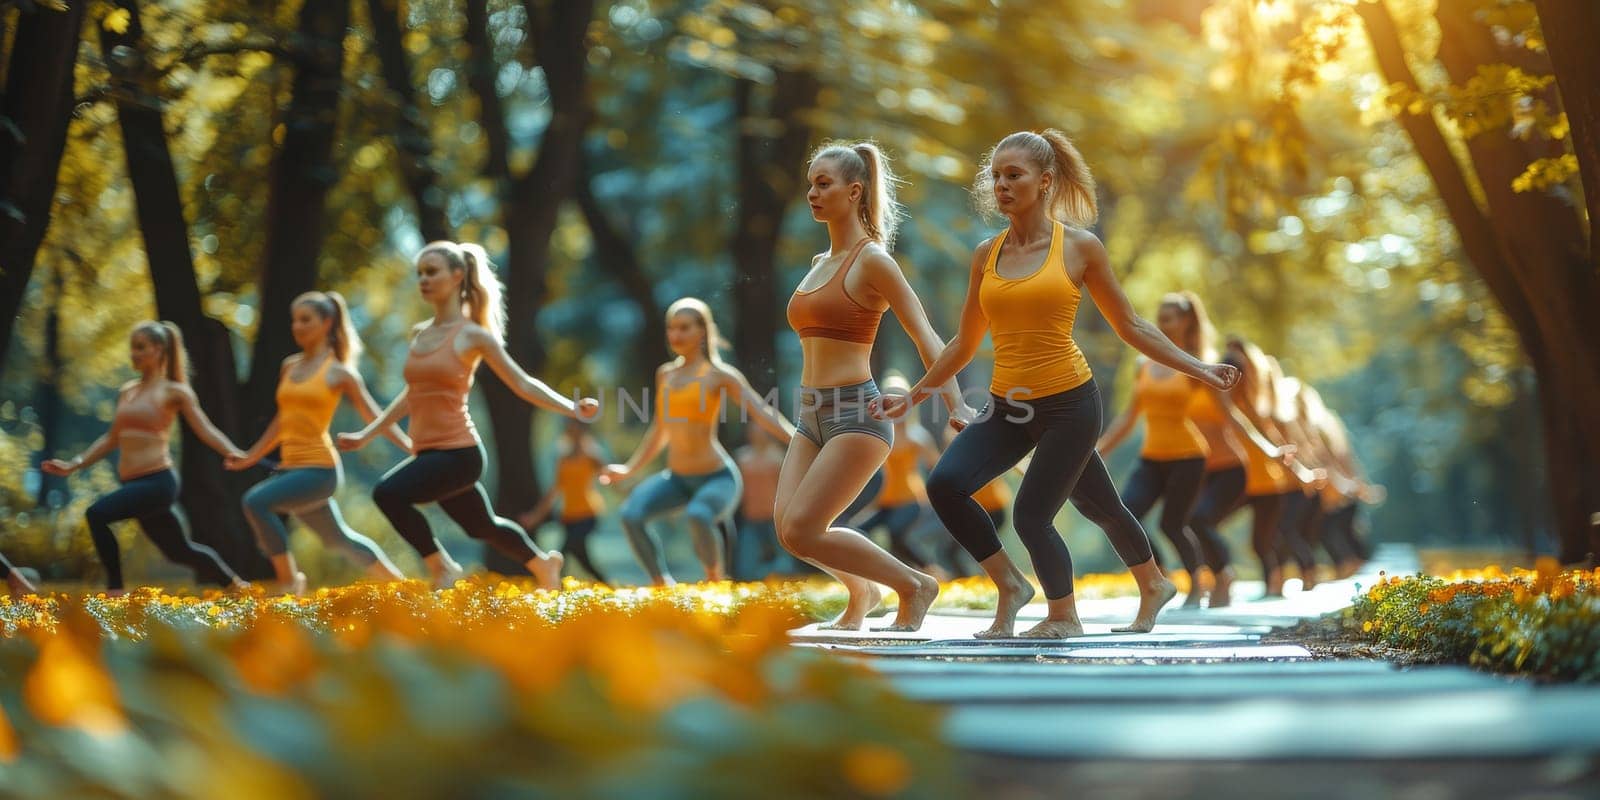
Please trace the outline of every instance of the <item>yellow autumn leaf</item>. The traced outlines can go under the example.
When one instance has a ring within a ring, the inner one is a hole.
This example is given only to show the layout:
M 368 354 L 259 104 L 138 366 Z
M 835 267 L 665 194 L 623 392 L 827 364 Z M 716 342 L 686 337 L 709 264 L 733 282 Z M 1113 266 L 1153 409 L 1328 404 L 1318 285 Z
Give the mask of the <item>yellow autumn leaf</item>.
M 109 12 L 103 19 L 101 24 L 104 29 L 113 33 L 120 34 L 126 33 L 131 22 L 131 12 L 123 7 Z

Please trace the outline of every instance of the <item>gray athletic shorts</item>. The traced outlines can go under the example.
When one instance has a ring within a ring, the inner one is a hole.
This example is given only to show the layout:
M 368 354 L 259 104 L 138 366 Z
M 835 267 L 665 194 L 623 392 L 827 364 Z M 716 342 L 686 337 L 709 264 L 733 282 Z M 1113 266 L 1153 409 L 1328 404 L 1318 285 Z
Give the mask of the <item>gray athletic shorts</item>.
M 820 448 L 833 438 L 845 433 L 866 433 L 893 445 L 893 422 L 886 420 L 876 420 L 869 414 L 868 404 L 880 394 L 876 382 L 870 379 L 854 385 L 828 388 L 802 387 L 796 423 L 797 431 Z

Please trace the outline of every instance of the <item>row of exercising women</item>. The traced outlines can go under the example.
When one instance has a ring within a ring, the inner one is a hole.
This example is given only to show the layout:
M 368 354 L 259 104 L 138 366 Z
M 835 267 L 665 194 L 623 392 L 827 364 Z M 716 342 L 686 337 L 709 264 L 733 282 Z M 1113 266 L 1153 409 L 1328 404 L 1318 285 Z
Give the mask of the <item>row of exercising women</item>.
M 1363 481 L 1342 424 L 1311 386 L 1282 375 L 1276 361 L 1237 336 L 1228 341 L 1226 362 L 1240 368 L 1243 379 L 1228 392 L 1220 392 L 1152 363 L 1140 363 L 1129 407 L 1103 435 L 1097 448 L 1103 455 L 1115 449 L 1142 416 L 1146 433 L 1138 465 L 1124 488 L 1123 500 L 1136 517 L 1142 517 L 1159 501 L 1163 506 L 1159 525 L 1189 575 L 1191 588 L 1185 604 L 1198 607 L 1209 589 L 1211 608 L 1228 606 L 1235 573 L 1227 546 L 1217 527 L 1232 514 L 1248 507 L 1253 514 L 1251 543 L 1260 561 L 1268 598 L 1283 594 L 1283 561 L 1291 558 L 1299 568 L 1304 589 L 1316 585 L 1316 564 L 1312 549 L 1319 540 L 1326 546 L 1341 577 L 1355 572 L 1367 555 L 1354 530 L 1357 502 L 1381 499 L 1382 490 Z M 1200 299 L 1189 291 L 1169 295 L 1162 300 L 1156 322 L 1164 333 L 1187 352 L 1206 359 L 1216 357 L 1216 335 Z M 1212 574 L 1209 586 L 1202 581 L 1202 568 Z
M 1101 422 L 1098 389 L 1071 330 L 1085 288 L 1118 334 L 1155 362 L 1223 391 L 1239 380 L 1237 366 L 1202 362 L 1132 310 L 1090 225 L 1097 214 L 1093 178 L 1076 148 L 1054 130 L 1012 134 L 994 147 L 979 174 L 976 196 L 1010 225 L 976 250 L 957 332 L 947 345 L 932 328 L 920 301 L 890 253 L 900 213 L 886 161 L 872 143 L 824 146 L 810 162 L 807 197 L 814 218 L 827 226 L 831 248 L 817 257 L 788 302 L 787 318 L 801 340 L 803 399 L 793 426 L 755 394 L 743 376 L 716 356 L 714 325 L 703 308 L 686 306 L 668 317 L 676 359 L 656 372 L 658 411 L 639 449 L 628 462 L 603 469 L 603 482 L 625 479 L 664 448 L 668 467 L 636 488 L 621 510 L 630 540 L 658 583 L 670 582 L 646 523 L 662 510 L 685 506 L 708 577 L 721 577 L 723 552 L 714 533 L 738 496 L 738 475 L 714 434 L 721 402 L 738 404 L 788 446 L 774 492 L 772 523 L 785 550 L 841 580 L 851 597 L 836 626 L 859 627 L 890 587 L 900 599 L 890 629 L 916 629 L 939 591 L 939 582 L 838 521 L 894 449 L 895 420 L 937 393 L 958 434 L 926 479 L 927 498 L 952 536 L 999 588 L 995 622 L 979 636 L 1010 636 L 1017 613 L 1035 591 L 1000 545 L 994 519 L 973 497 L 1032 452 L 1015 499 L 1012 518 L 1048 600 L 1048 618 L 1023 635 L 1053 637 L 1081 633 L 1072 594 L 1072 561 L 1053 519 L 1066 500 L 1103 530 L 1140 585 L 1140 606 L 1130 630 L 1148 630 L 1176 590 L 1157 565 L 1145 530 L 1121 500 L 1095 448 Z M 405 444 L 394 423 L 410 414 L 410 456 L 374 489 L 374 500 L 442 585 L 461 573 L 414 506 L 436 501 L 463 529 L 523 563 L 546 586 L 556 585 L 563 557 L 539 550 L 517 524 L 495 516 L 478 481 L 484 456 L 465 404 L 476 365 L 482 360 L 525 401 L 575 418 L 598 412 L 596 400 L 568 401 L 516 367 L 500 344 L 504 317 L 489 262 L 475 246 L 435 242 L 417 260 L 420 293 L 434 306 L 434 317 L 416 329 L 405 367 L 406 389 L 360 432 L 337 436 L 339 449 L 356 449 L 382 433 Z M 266 446 L 242 453 L 210 426 L 172 364 L 178 360 L 174 331 L 136 331 L 134 348 L 154 349 L 139 365 L 161 394 L 126 391 L 122 405 L 151 417 L 182 411 L 206 442 L 242 465 Z M 871 352 L 883 314 L 891 310 L 910 335 L 928 372 L 903 394 L 881 395 L 870 372 Z M 136 485 L 150 474 L 125 452 L 123 501 L 98 519 L 136 517 L 144 524 L 169 511 L 176 481 L 163 460 L 159 487 Z M 995 363 L 988 401 L 981 412 L 966 406 L 954 377 L 975 355 L 986 331 L 994 338 Z M 347 371 L 302 354 L 283 374 L 290 396 L 307 382 L 350 397 Z M 263 508 L 292 511 L 338 480 L 336 471 L 297 479 L 259 504 Z M 120 421 L 74 468 L 159 426 L 124 423 Z M 171 553 L 237 582 L 212 552 L 188 542 L 174 525 L 182 545 Z M 278 434 L 311 433 L 320 405 L 288 399 L 304 420 L 278 423 Z M 283 562 L 279 580 L 298 581 L 292 562 Z M 327 470 L 321 464 L 297 458 L 298 469 Z

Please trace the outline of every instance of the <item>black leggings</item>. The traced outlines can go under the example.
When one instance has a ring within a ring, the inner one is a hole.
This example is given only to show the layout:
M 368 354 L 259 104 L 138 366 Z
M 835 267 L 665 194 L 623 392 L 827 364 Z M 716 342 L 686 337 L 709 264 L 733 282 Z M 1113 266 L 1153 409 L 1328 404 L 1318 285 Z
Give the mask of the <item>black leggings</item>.
M 1196 502 L 1205 473 L 1203 456 L 1187 459 L 1164 461 L 1141 458 L 1136 468 L 1125 485 L 1120 498 L 1135 518 L 1142 520 L 1158 500 L 1164 502 L 1159 527 L 1178 552 L 1180 561 L 1191 576 L 1196 575 L 1202 564 L 1200 545 L 1188 528 L 1187 523 Z
M 1213 573 L 1219 573 L 1231 565 L 1231 556 L 1229 549 L 1218 529 L 1219 521 L 1243 499 L 1246 483 L 1246 474 L 1243 466 L 1233 466 L 1206 473 L 1199 497 L 1189 519 L 1189 527 L 1200 547 L 1203 557 Z
M 1354 502 L 1350 502 L 1332 511 L 1324 513 L 1322 520 L 1322 545 L 1336 564 L 1342 564 L 1349 561 L 1366 560 L 1368 554 L 1356 530 L 1359 505 Z
M 1248 507 L 1252 513 L 1251 544 L 1260 562 L 1264 578 L 1270 573 L 1281 568 L 1277 548 L 1280 519 L 1287 492 L 1283 494 L 1249 495 L 1241 497 L 1235 505 L 1217 521 L 1218 525 L 1237 511 Z
M 1286 562 L 1291 559 L 1297 564 L 1302 576 L 1313 576 L 1316 565 L 1314 549 L 1318 537 L 1320 518 L 1320 498 L 1306 495 L 1303 491 L 1292 491 L 1286 495 L 1282 516 L 1280 520 L 1280 538 L 1278 544 L 1280 561 Z
M 238 577 L 214 550 L 191 540 L 173 506 L 178 497 L 179 485 L 176 474 L 170 469 L 125 481 L 120 488 L 98 499 L 87 509 L 86 516 L 94 546 L 106 572 L 108 589 L 117 590 L 124 588 L 119 546 L 111 528 L 112 523 L 135 518 L 146 535 L 168 560 L 192 568 L 199 580 L 223 586 L 232 584 Z
M 1018 403 L 993 395 L 981 417 L 958 435 L 926 481 L 930 501 L 946 527 L 974 559 L 980 562 L 1002 550 L 993 520 L 971 496 L 1034 450 L 1034 457 L 1020 485 L 1012 510 L 1015 529 L 1028 551 L 1037 576 L 1048 599 L 1061 599 L 1073 592 L 1073 571 L 1070 553 L 1054 526 L 1055 515 L 1069 498 L 1080 513 L 1103 530 L 1126 565 L 1141 564 L 1153 558 L 1149 540 L 1139 522 L 1123 504 L 1095 447 L 1103 416 L 1098 392 L 1092 380 L 1071 390 Z
M 563 553 L 572 555 L 585 570 L 598 582 L 607 583 L 606 579 L 594 564 L 588 549 L 588 539 L 595 529 L 598 521 L 595 517 L 560 521 L 564 531 L 564 539 L 560 549 Z
M 434 502 L 472 538 L 483 540 L 522 565 L 537 556 L 534 545 L 518 524 L 494 514 L 485 490 L 478 481 L 484 467 L 484 455 L 480 446 L 456 449 L 421 451 L 389 471 L 374 489 L 373 500 L 403 538 L 424 558 L 441 549 L 426 519 L 415 506 Z

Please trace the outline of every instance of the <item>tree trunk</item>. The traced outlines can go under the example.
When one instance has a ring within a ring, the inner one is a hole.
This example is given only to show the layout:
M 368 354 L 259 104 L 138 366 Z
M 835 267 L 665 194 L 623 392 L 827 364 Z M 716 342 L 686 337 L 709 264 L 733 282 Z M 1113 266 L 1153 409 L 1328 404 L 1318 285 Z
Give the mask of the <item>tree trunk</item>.
M 345 32 L 350 20 L 347 0 L 322 0 L 303 4 L 296 34 L 304 43 L 304 55 L 296 67 L 289 106 L 283 122 L 285 133 L 272 165 L 266 221 L 267 234 L 260 280 L 259 323 L 245 395 L 245 421 L 249 430 L 259 430 L 271 418 L 281 363 L 295 348 L 289 326 L 289 307 L 295 297 L 316 287 L 319 257 L 324 238 L 326 195 L 339 178 L 331 157 L 338 123 Z
M 136 212 L 155 291 L 159 317 L 175 322 L 184 332 L 187 348 L 193 360 L 192 381 L 201 406 L 214 423 L 231 437 L 240 437 L 237 378 L 229 333 L 225 326 L 204 314 L 177 177 L 165 135 L 160 101 L 151 93 L 145 68 L 141 18 L 136 0 L 117 0 L 117 5 L 131 14 L 128 28 L 121 34 L 100 28 L 101 48 L 116 85 L 116 106 L 129 178 L 134 190 Z M 272 575 L 270 565 L 255 546 L 241 509 L 245 477 L 224 471 L 221 457 L 200 441 L 186 424 L 182 428 L 180 500 L 188 516 L 193 538 L 214 548 L 239 574 L 253 579 Z
M 738 171 L 738 209 L 732 243 L 735 328 L 733 339 L 738 363 L 759 392 L 776 386 L 776 337 L 782 316 L 778 300 L 787 295 L 776 284 L 776 251 L 784 215 L 804 184 L 804 160 L 812 131 L 804 116 L 816 106 L 821 84 L 811 72 L 779 70 L 770 88 L 743 78 L 735 83 L 736 142 L 735 155 Z
M 1600 88 L 1595 85 L 1596 76 L 1600 76 L 1600 52 L 1593 46 L 1600 38 L 1600 6 L 1592 0 L 1534 0 L 1565 111 L 1571 128 L 1571 143 L 1580 165 L 1582 183 L 1588 211 L 1589 256 L 1590 268 L 1600 270 L 1600 236 L 1596 235 L 1600 220 Z
M 411 69 L 403 44 L 401 20 L 406 12 L 402 0 L 366 0 L 383 77 L 395 109 L 393 127 L 399 167 L 415 204 L 419 230 L 426 241 L 451 239 L 451 229 L 444 208 L 445 195 L 438 185 L 438 176 L 431 163 L 433 147 L 417 104 Z
M 619 282 L 643 320 L 641 331 L 630 350 L 624 371 L 623 384 L 632 387 L 651 386 L 654 366 L 670 358 L 657 326 L 664 311 L 656 302 L 652 282 L 640 263 L 636 249 L 624 231 L 612 222 L 592 192 L 592 162 L 585 156 L 580 165 L 581 173 L 575 185 L 575 197 L 589 229 L 594 246 L 593 257 L 600 270 Z
M 1585 331 L 1581 308 L 1585 292 L 1583 271 L 1572 263 L 1582 239 L 1573 210 L 1547 194 L 1512 192 L 1511 181 L 1531 158 L 1515 141 L 1498 131 L 1485 132 L 1467 142 L 1471 161 L 1486 195 L 1488 211 L 1479 208 L 1471 193 L 1467 177 L 1431 116 L 1402 114 L 1399 119 L 1429 171 L 1463 243 L 1463 250 L 1513 325 L 1536 374 L 1555 523 L 1564 562 L 1581 561 L 1586 551 L 1600 552 L 1590 540 L 1589 515 L 1600 506 L 1600 484 L 1596 472 L 1600 449 L 1600 428 L 1583 409 L 1600 407 L 1600 375 L 1589 352 L 1597 343 Z M 1473 20 L 1463 19 L 1441 5 L 1439 16 L 1444 35 L 1439 54 L 1454 81 L 1465 82 L 1480 63 L 1492 63 L 1497 54 L 1491 36 Z M 1388 9 L 1382 2 L 1358 5 L 1385 79 L 1418 89 Z
M 44 373 L 36 386 L 34 403 L 44 444 L 31 464 L 36 469 L 53 453 L 61 451 L 67 411 L 60 388 L 64 362 L 60 345 L 60 309 L 65 283 L 63 272 L 58 266 L 50 271 L 52 287 L 44 329 Z M 34 500 L 37 508 L 51 508 L 50 497 L 52 491 L 61 491 L 64 497 L 68 484 L 64 478 L 41 472 L 39 489 Z
M 7 67 L 4 95 L 0 100 L 0 371 L 3 365 L 35 259 L 48 227 L 74 99 L 74 70 L 87 3 L 73 1 L 65 11 L 21 11 Z
M 534 375 L 544 366 L 545 353 L 536 333 L 536 315 L 546 300 L 550 242 L 561 206 L 570 195 L 577 177 L 582 136 L 588 123 L 587 30 L 593 15 L 593 0 L 558 0 L 546 3 L 524 0 L 534 55 L 549 88 L 552 116 L 540 142 L 537 158 L 528 173 L 514 177 L 509 168 L 509 139 L 502 105 L 493 85 L 497 71 L 487 30 L 486 0 L 469 0 L 466 5 L 467 42 L 472 51 L 468 82 L 479 98 L 481 119 L 490 147 L 484 172 L 498 184 L 509 247 L 505 260 L 506 304 L 509 312 L 505 346 L 513 359 Z M 531 408 L 485 369 L 479 376 L 487 400 L 493 433 L 497 484 L 494 503 L 502 515 L 528 510 L 540 493 L 532 458 L 534 445 Z M 522 568 L 491 552 L 485 561 L 496 571 L 523 572 Z

